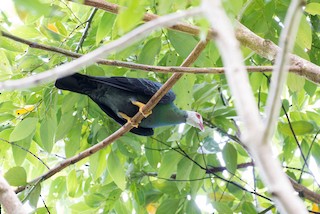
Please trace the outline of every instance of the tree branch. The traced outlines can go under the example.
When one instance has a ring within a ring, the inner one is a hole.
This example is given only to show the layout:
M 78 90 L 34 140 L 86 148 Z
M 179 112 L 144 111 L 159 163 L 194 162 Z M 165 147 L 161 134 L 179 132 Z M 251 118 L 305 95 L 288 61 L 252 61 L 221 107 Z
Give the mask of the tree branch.
M 111 42 L 106 45 L 99 48 L 71 62 L 62 65 L 57 67 L 35 75 L 18 80 L 8 80 L 0 83 L 0 90 L 8 90 L 25 88 L 30 87 L 54 80 L 60 77 L 66 76 L 71 74 L 75 72 L 79 69 L 85 66 L 90 65 L 96 62 L 100 58 L 106 57 L 106 56 L 115 51 L 120 51 L 149 34 L 153 30 L 162 27 L 172 26 L 174 24 L 178 22 L 178 20 L 192 16 L 198 15 L 202 12 L 200 8 L 193 8 L 186 11 L 182 11 L 164 16 L 144 24 L 136 28 L 130 32 L 118 39 Z
M 1 174 L 0 176 L 0 202 L 4 209 L 6 213 L 24 214 L 26 213 L 22 207 L 22 204 L 15 193 L 12 188 L 4 178 Z
M 287 78 L 289 63 L 289 54 L 292 50 L 298 29 L 302 14 L 302 1 L 297 0 L 293 0 L 287 12 L 283 29 L 280 36 L 280 49 L 278 53 L 276 58 L 274 71 L 272 76 L 270 88 L 270 92 L 268 98 L 266 108 L 266 118 L 264 136 L 264 143 L 268 143 L 272 137 L 274 133 L 275 127 L 278 120 L 282 102 L 281 101 L 281 95 Z

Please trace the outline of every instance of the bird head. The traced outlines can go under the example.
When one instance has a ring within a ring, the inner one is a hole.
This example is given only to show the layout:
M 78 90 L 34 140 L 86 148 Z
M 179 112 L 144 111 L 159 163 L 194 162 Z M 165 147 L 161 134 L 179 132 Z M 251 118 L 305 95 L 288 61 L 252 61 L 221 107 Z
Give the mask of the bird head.
M 198 113 L 193 111 L 186 111 L 187 113 L 186 123 L 201 130 L 202 131 L 204 131 L 204 128 L 202 116 Z

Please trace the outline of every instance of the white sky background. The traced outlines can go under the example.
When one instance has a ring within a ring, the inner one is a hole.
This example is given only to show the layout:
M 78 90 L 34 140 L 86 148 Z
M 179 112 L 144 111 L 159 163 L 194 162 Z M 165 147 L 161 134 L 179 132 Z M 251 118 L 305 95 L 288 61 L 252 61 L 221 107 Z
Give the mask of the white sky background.
M 15 10 L 14 5 L 12 0 L 4 0 L 4 2 L 1 2 L 0 5 L 0 11 L 3 11 L 11 22 L 14 23 L 19 23 L 20 21 L 20 20 L 17 15 Z

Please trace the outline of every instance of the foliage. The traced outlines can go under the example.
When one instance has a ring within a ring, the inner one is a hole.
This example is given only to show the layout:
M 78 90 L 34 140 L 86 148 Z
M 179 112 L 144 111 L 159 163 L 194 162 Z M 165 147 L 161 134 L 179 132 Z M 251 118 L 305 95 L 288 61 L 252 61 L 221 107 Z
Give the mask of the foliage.
M 157 128 L 154 137 L 141 137 L 128 133 L 110 146 L 71 166 L 44 182 L 33 184 L 31 190 L 20 193 L 19 197 L 29 204 L 33 212 L 42 213 L 77 212 L 88 213 L 128 213 L 133 209 L 137 213 L 202 213 L 207 209 L 197 206 L 199 196 L 205 196 L 209 204 L 219 213 L 256 213 L 271 209 L 274 214 L 277 210 L 261 180 L 258 172 L 251 167 L 240 169 L 239 164 L 251 162 L 250 156 L 238 142 L 238 120 L 224 75 L 203 75 L 187 74 L 173 89 L 177 95 L 176 105 L 184 109 L 193 109 L 201 113 L 207 123 L 206 131 L 202 133 L 186 125 L 181 133 L 178 127 Z M 24 90 L 2 92 L 0 96 L 0 154 L 2 158 L 2 168 L 9 183 L 14 186 L 24 185 L 44 173 L 65 158 L 73 156 L 104 139 L 118 129 L 119 125 L 110 119 L 88 98 L 77 94 L 57 90 L 52 83 Z M 317 166 L 320 162 L 320 147 L 317 141 L 320 122 L 320 113 L 317 107 L 320 93 L 315 84 L 291 73 L 283 97 L 283 105 L 276 134 L 273 140 L 274 148 L 283 164 L 284 169 L 289 176 L 311 190 L 319 193 L 320 181 L 316 179 L 320 172 Z M 94 9 L 80 4 L 61 1 L 37 0 L 13 0 L 20 21 L 14 22 L 6 11 L 0 13 L 1 30 L 5 31 L 30 41 L 75 52 L 83 35 L 88 18 Z M 200 1 L 169 0 L 161 1 L 138 0 L 126 1 L 116 1 L 125 7 L 118 16 L 99 9 L 93 16 L 89 30 L 80 49 L 80 53 L 87 53 L 118 38 L 142 23 L 144 11 L 161 15 L 199 5 Z M 199 37 L 172 30 L 162 29 L 151 34 L 143 40 L 120 52 L 114 53 L 109 59 L 140 63 L 148 65 L 179 66 L 198 42 Z M 62 54 L 36 49 L 0 36 L 0 80 L 17 79 L 39 73 L 72 60 Z M 239 18 L 242 23 L 261 37 L 277 43 L 289 1 L 263 0 L 249 1 L 230 0 L 223 3 L 231 18 Z M 295 45 L 294 53 L 316 64 L 320 63 L 319 2 L 310 0 L 307 4 Z M 81 71 L 90 75 L 111 76 L 145 77 L 155 81 L 165 82 L 171 75 L 95 64 L 85 68 Z M 263 113 L 268 92 L 270 73 L 251 73 L 250 80 L 259 108 Z M 223 66 L 214 42 L 210 42 L 194 64 L 195 67 Z M 243 52 L 246 65 L 271 65 L 271 63 L 243 46 Z M 187 20 L 204 28 L 205 20 Z M 225 170 L 210 173 L 209 169 L 216 169 L 225 165 Z M 315 211 L 313 203 L 305 199 L 306 206 Z M 45 203 L 40 202 L 39 195 Z

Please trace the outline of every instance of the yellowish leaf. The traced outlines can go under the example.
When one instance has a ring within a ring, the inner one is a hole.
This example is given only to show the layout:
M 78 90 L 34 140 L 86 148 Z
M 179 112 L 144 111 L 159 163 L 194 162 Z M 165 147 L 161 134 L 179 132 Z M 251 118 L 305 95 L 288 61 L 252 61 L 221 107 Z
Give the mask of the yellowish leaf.
M 59 32 L 57 28 L 54 24 L 48 24 L 47 28 L 48 26 L 48 30 L 49 29 L 54 32 L 56 33 L 60 33 Z
M 157 209 L 159 205 L 160 204 L 154 203 L 149 203 L 146 207 L 146 209 L 148 213 L 149 214 L 155 214 Z
M 18 109 L 15 111 L 16 115 L 23 115 L 32 111 L 35 109 L 35 105 L 27 105 L 22 108 Z

